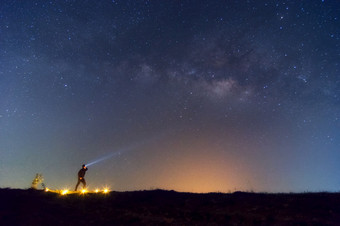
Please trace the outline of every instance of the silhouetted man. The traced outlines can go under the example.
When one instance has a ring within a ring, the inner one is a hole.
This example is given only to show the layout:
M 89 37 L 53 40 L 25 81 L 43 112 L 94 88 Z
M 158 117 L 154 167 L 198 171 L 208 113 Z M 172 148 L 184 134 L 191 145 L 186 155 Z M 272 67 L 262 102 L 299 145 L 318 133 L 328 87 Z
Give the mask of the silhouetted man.
M 79 170 L 78 175 L 78 181 L 75 188 L 75 191 L 77 191 L 77 188 L 81 181 L 82 185 L 83 183 L 83 188 L 84 190 L 86 186 L 86 182 L 84 177 L 87 170 L 88 170 L 85 164 L 83 164 L 81 169 Z

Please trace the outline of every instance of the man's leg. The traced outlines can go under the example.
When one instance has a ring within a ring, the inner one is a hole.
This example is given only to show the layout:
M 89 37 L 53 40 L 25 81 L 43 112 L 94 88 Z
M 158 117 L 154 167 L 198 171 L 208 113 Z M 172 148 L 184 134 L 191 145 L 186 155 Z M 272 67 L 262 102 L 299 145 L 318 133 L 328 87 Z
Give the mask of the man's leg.
M 87 188 L 86 187 L 86 182 L 84 178 L 83 179 L 82 181 L 83 185 L 83 189 Z
M 79 186 L 80 182 L 79 178 L 75 188 L 75 191 L 77 191 L 77 187 Z

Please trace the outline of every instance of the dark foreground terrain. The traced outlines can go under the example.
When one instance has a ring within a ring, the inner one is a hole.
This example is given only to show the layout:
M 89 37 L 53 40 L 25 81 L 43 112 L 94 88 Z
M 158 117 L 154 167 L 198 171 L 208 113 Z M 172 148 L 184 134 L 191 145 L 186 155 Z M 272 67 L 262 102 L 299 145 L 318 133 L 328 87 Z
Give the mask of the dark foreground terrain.
M 58 194 L 41 191 L 27 190 L 0 189 L 0 225 L 340 225 L 340 193 L 273 194 L 266 194 L 237 192 L 232 194 L 221 194 L 217 193 L 205 194 L 180 193 L 172 191 L 155 190 L 151 191 L 121 192 L 111 192 L 107 194 L 87 194 L 83 195 L 73 194 L 62 196 Z

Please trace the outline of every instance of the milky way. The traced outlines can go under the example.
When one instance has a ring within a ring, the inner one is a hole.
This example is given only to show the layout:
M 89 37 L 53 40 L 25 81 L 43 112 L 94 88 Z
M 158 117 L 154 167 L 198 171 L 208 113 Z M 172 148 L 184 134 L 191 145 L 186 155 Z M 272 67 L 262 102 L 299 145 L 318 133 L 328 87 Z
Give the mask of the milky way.
M 4 0 L 0 7 L 0 187 L 29 187 L 35 173 L 42 173 L 48 186 L 57 189 L 75 187 L 77 173 L 81 165 L 132 145 L 152 140 L 131 151 L 89 167 L 86 177 L 89 188 L 107 186 L 114 190 L 127 190 L 159 188 L 195 192 L 233 191 L 238 190 L 251 191 L 339 191 L 340 184 L 340 3 L 334 0 L 274 1 L 198 1 L 194 0 L 176 1 L 16 1 Z

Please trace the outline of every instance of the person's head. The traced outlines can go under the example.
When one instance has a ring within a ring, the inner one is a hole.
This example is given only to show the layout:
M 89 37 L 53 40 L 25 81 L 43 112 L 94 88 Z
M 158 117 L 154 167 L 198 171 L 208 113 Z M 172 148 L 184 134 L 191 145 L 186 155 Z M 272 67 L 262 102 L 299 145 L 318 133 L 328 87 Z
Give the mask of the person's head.
M 84 164 L 83 163 L 82 168 L 86 168 L 86 165 Z

